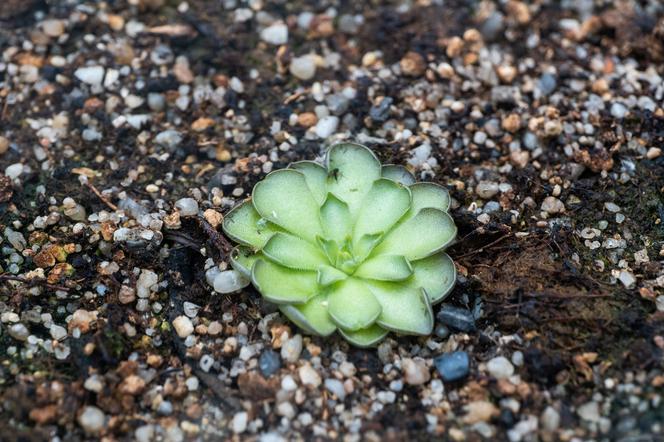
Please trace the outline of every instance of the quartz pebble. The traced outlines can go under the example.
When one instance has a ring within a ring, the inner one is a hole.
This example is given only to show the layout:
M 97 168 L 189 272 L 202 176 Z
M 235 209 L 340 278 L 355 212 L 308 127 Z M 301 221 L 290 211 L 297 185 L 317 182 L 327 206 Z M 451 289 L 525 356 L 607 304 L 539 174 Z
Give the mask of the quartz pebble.
M 78 417 L 78 422 L 85 432 L 93 434 L 100 432 L 104 428 L 105 422 L 106 417 L 103 411 L 98 408 L 94 406 L 86 406 Z
M 281 357 L 286 361 L 291 363 L 296 362 L 299 358 L 302 351 L 302 336 L 298 334 L 288 339 L 283 343 L 281 350 Z
M 196 200 L 192 198 L 183 198 L 176 201 L 175 206 L 179 211 L 181 216 L 194 216 L 198 214 L 199 208 L 198 204 Z
M 288 43 L 288 28 L 285 23 L 281 22 L 276 22 L 265 28 L 260 32 L 260 38 L 264 41 L 271 44 L 276 45 L 282 45 Z
M 514 374 L 514 368 L 510 361 L 506 358 L 502 356 L 499 356 L 492 359 L 487 362 L 487 369 L 490 375 L 497 379 L 503 379 L 508 378 Z
M 429 381 L 430 377 L 430 373 L 425 363 L 425 361 L 420 358 L 412 359 L 408 358 L 402 360 L 402 369 L 406 383 L 413 385 L 420 385 Z
M 89 67 L 85 67 L 79 68 L 74 71 L 74 75 L 82 82 L 93 86 L 100 86 L 104 78 L 105 68 L 101 66 L 91 66 Z
M 173 321 L 173 326 L 176 332 L 180 338 L 185 338 L 192 334 L 194 330 L 194 327 L 191 319 L 186 316 L 182 315 L 177 317 Z
M 315 388 L 321 384 L 322 380 L 320 376 L 316 370 L 309 364 L 305 364 L 298 369 L 298 373 L 302 384 L 308 386 Z
M 316 67 L 315 58 L 310 55 L 305 55 L 293 58 L 290 64 L 289 69 L 290 73 L 297 78 L 303 80 L 308 80 L 312 79 L 315 75 L 316 71 Z
M 227 270 L 218 273 L 214 278 L 213 287 L 216 292 L 221 293 L 231 293 L 239 290 L 249 285 L 250 281 L 239 272 L 235 270 Z

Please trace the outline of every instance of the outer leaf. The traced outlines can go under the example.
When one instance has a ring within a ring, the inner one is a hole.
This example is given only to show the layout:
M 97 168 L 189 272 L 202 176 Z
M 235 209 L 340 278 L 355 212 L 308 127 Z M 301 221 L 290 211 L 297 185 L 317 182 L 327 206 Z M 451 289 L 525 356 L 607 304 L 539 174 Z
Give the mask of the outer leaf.
M 341 329 L 338 330 L 342 336 L 353 345 L 364 348 L 372 347 L 384 339 L 384 337 L 388 334 L 388 330 L 384 329 L 376 324 L 374 324 L 367 328 L 355 331 L 348 331 Z
M 349 276 L 342 271 L 332 266 L 327 265 L 325 266 L 321 266 L 318 270 L 318 278 L 317 280 L 320 285 L 325 287 L 332 284 L 340 281 L 345 279 Z
M 275 262 L 286 267 L 303 270 L 317 270 L 322 265 L 328 265 L 329 263 L 326 257 L 319 248 L 308 242 L 295 236 L 284 233 L 275 233 L 265 245 L 262 250 L 263 254 Z
M 250 201 L 245 201 L 231 210 L 225 217 L 222 225 L 225 233 L 234 240 L 242 244 L 251 246 L 260 250 L 273 234 L 282 229 L 262 218 L 256 210 Z
M 255 252 L 250 248 L 241 246 L 237 246 L 232 250 L 230 261 L 233 268 L 244 275 L 246 278 L 251 279 L 251 271 L 254 263 L 263 256 L 261 252 Z
M 354 228 L 353 234 L 354 242 L 360 239 L 363 235 L 389 231 L 392 226 L 408 211 L 411 201 L 411 196 L 408 188 L 389 179 L 379 179 L 374 182 L 370 190 L 362 203 Z
M 306 183 L 315 199 L 319 204 L 323 204 L 327 195 L 326 181 L 327 177 L 327 170 L 321 165 L 312 161 L 300 161 L 292 163 L 289 167 L 304 174 Z
M 326 238 L 334 240 L 340 243 L 351 233 L 352 227 L 352 221 L 348 205 L 329 192 L 324 203 L 320 209 L 320 214 L 321 222 Z
M 328 176 L 327 180 L 328 190 L 347 203 L 352 217 L 355 218 L 365 196 L 370 189 L 373 182 L 381 176 L 381 167 L 380 163 L 371 150 L 361 145 L 349 143 L 333 145 L 328 153 L 326 162 L 328 171 Z
M 431 208 L 424 208 L 417 215 L 399 224 L 387 234 L 381 243 L 374 250 L 371 256 L 401 254 L 410 261 L 423 258 L 441 250 L 455 239 L 457 229 L 451 217 L 445 212 Z
M 402 255 L 381 255 L 368 259 L 360 265 L 354 274 L 354 276 L 363 278 L 386 281 L 396 281 L 405 280 L 413 274 L 413 269 L 407 260 Z
M 312 334 L 323 336 L 328 336 L 334 332 L 337 328 L 328 313 L 326 304 L 327 300 L 325 295 L 319 295 L 314 297 L 306 303 L 301 305 L 284 305 L 280 306 L 280 310 L 292 321 L 301 328 Z
M 411 209 L 408 215 L 415 216 L 422 208 L 435 208 L 447 212 L 450 204 L 450 197 L 447 189 L 439 185 L 432 183 L 423 182 L 411 185 L 410 189 L 412 193 L 412 200 Z
M 340 327 L 346 330 L 354 331 L 369 327 L 381 313 L 381 307 L 371 292 L 363 281 L 353 278 L 349 278 L 330 288 L 330 292 L 328 296 L 328 312 L 336 324 Z
M 425 335 L 431 334 L 434 320 L 430 302 L 423 289 L 411 288 L 401 283 L 393 282 L 385 282 L 367 281 L 367 285 L 378 301 L 382 309 L 381 313 L 376 322 L 383 328 L 406 334 Z
M 456 268 L 451 258 L 445 253 L 441 252 L 420 260 L 411 262 L 413 269 L 413 276 L 406 283 L 413 288 L 423 288 L 429 297 L 432 304 L 442 301 L 449 293 L 453 287 L 456 280 Z
M 318 294 L 317 276 L 315 272 L 290 269 L 271 262 L 264 259 L 260 259 L 255 262 L 252 271 L 252 281 L 254 285 L 265 298 L 270 301 L 276 303 L 305 303 L 312 297 Z
M 396 182 L 404 185 L 409 186 L 416 182 L 415 177 L 404 167 L 400 165 L 388 164 L 390 165 L 382 165 L 382 177 Z
M 283 169 L 272 172 L 262 181 L 253 188 L 253 204 L 257 211 L 262 217 L 303 238 L 311 242 L 315 242 L 315 237 L 323 233 L 318 214 L 319 206 L 307 185 L 303 174 L 293 169 Z

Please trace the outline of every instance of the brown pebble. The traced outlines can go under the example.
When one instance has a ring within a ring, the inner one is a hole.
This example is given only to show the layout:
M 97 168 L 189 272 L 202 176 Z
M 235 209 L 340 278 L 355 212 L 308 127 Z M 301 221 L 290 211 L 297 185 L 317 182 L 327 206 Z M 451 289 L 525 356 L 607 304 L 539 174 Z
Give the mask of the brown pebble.
M 316 115 L 314 113 L 310 112 L 305 112 L 299 115 L 297 120 L 298 124 L 306 128 L 314 126 L 317 123 L 318 119 Z
M 400 66 L 402 71 L 405 75 L 410 76 L 416 77 L 421 76 L 424 72 L 426 68 L 426 63 L 423 57 L 419 54 L 410 50 L 400 61 Z

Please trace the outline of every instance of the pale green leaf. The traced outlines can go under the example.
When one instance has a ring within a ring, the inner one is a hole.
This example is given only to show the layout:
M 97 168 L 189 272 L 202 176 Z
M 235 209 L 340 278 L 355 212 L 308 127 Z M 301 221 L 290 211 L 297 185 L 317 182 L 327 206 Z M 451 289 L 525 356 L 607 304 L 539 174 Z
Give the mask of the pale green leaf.
M 449 293 L 454 286 L 456 279 L 456 268 L 451 258 L 446 253 L 440 252 L 423 259 L 411 262 L 413 273 L 412 277 L 407 280 L 407 284 L 411 287 L 415 288 L 419 287 L 423 288 L 429 297 L 432 304 L 442 301 Z
M 423 258 L 443 249 L 455 239 L 457 229 L 451 217 L 445 212 L 431 208 L 424 208 L 417 215 L 399 224 L 385 236 L 381 243 L 380 242 L 373 251 L 371 256 L 400 254 L 410 261 Z
M 301 172 L 291 169 L 283 169 L 272 172 L 262 181 L 253 188 L 253 205 L 262 217 L 280 226 L 290 232 L 311 242 L 315 242 L 315 237 L 322 234 L 322 227 L 318 216 L 319 206 L 307 185 L 304 176 Z
M 382 166 L 382 177 L 396 182 L 404 185 L 409 186 L 416 182 L 415 178 L 404 166 L 398 165 L 389 164 Z
M 320 213 L 321 223 L 327 239 L 331 239 L 341 243 L 351 232 L 352 226 L 352 222 L 349 210 L 348 205 L 330 193 L 327 197 L 324 203 L 320 209 Z
M 353 331 L 365 328 L 371 325 L 381 313 L 381 309 L 379 304 L 364 282 L 358 279 L 352 278 L 348 278 L 335 285 L 330 287 L 330 291 L 328 297 L 328 311 L 334 322 L 343 329 Z
M 353 251 L 355 256 L 358 260 L 363 261 L 373 250 L 380 242 L 382 240 L 383 234 L 382 232 L 371 234 L 366 234 L 361 237 L 353 247 Z
M 302 173 L 305 177 L 306 184 L 319 205 L 325 201 L 327 194 L 326 182 L 327 176 L 327 170 L 321 165 L 312 161 L 300 161 L 292 163 L 289 167 Z
M 303 303 L 307 301 L 312 297 L 318 294 L 317 273 L 312 271 L 306 271 L 287 268 L 271 262 L 265 259 L 260 259 L 255 262 L 252 271 L 252 282 L 259 292 L 268 300 L 275 303 Z
M 365 235 L 389 231 L 392 226 L 408 211 L 411 201 L 411 196 L 408 188 L 389 179 L 379 179 L 374 182 L 370 190 L 367 194 L 359 210 L 353 233 L 353 240 L 356 242 Z
M 254 263 L 263 256 L 261 252 L 254 252 L 250 247 L 238 246 L 232 250 L 230 260 L 232 267 L 249 279 L 251 278 L 251 271 Z
M 262 250 L 263 254 L 275 262 L 286 267 L 303 270 L 317 270 L 320 266 L 330 264 L 320 248 L 298 237 L 285 233 L 275 233 L 265 245 Z
M 326 265 L 319 267 L 318 272 L 318 283 L 322 286 L 327 286 L 345 279 L 349 276 L 342 271 L 334 267 Z
M 273 234 L 282 229 L 262 218 L 256 210 L 250 201 L 245 201 L 231 210 L 224 218 L 222 227 L 224 231 L 229 237 L 238 242 L 245 245 L 251 246 L 260 250 Z
M 402 283 L 394 282 L 366 281 L 367 286 L 374 295 L 381 307 L 381 313 L 376 321 L 381 327 L 405 334 L 426 335 L 431 333 L 433 325 L 433 314 L 430 302 L 424 290 L 419 288 L 412 288 Z
M 363 278 L 387 281 L 397 281 L 404 280 L 413 274 L 413 270 L 407 260 L 402 255 L 379 255 L 363 262 L 354 273 L 354 276 Z
M 367 328 L 355 331 L 350 331 L 339 329 L 340 334 L 348 341 L 352 344 L 358 347 L 365 348 L 372 347 L 379 343 L 388 334 L 388 330 L 384 329 L 376 324 L 374 324 Z
M 309 333 L 322 336 L 328 336 L 334 332 L 337 328 L 327 312 L 327 297 L 324 295 L 319 295 L 314 297 L 304 304 L 296 305 L 284 305 L 280 306 L 280 310 L 293 322 L 298 326 Z
M 326 161 L 328 173 L 327 182 L 329 191 L 333 193 L 340 199 L 348 204 L 351 216 L 355 218 L 366 195 L 369 191 L 373 182 L 381 176 L 381 164 L 371 150 L 364 146 L 350 143 L 343 143 L 332 146 L 328 153 Z
M 411 217 L 417 214 L 421 210 L 425 208 L 433 208 L 447 212 L 450 204 L 450 197 L 447 189 L 434 183 L 423 182 L 414 184 L 409 187 L 412 194 L 412 202 L 408 217 Z

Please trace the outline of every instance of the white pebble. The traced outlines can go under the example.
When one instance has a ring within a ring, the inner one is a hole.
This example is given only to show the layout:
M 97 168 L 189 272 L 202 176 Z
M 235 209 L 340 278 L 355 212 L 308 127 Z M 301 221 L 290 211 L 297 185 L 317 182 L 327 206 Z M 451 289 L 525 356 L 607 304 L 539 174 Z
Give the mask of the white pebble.
M 326 138 L 333 134 L 337 130 L 339 122 L 339 118 L 335 116 L 328 116 L 319 120 L 315 127 L 315 131 L 316 135 L 320 138 Z
M 76 70 L 74 74 L 79 80 L 87 84 L 95 86 L 96 85 L 101 85 L 104 78 L 105 71 L 104 67 L 98 66 L 91 66 L 89 67 L 83 67 Z
M 233 432 L 237 434 L 242 433 L 246 430 L 248 421 L 248 414 L 245 412 L 240 412 L 235 414 L 233 418 L 231 427 Z
M 214 279 L 213 287 L 216 292 L 221 293 L 230 293 L 241 289 L 249 285 L 250 281 L 237 271 L 235 270 L 227 270 L 218 273 Z
M 282 45 L 288 42 L 288 28 L 286 24 L 282 22 L 277 22 L 263 29 L 260 33 L 260 38 L 264 41 L 271 44 L 276 45 Z
M 103 429 L 105 421 L 105 415 L 103 411 L 98 408 L 94 406 L 86 406 L 83 411 L 78 418 L 78 422 L 85 431 L 89 433 L 96 433 Z
M 491 359 L 487 364 L 487 369 L 492 376 L 497 379 L 504 379 L 510 377 L 514 372 L 514 368 L 508 359 L 502 356 Z
M 315 76 L 316 70 L 315 58 L 311 55 L 305 55 L 293 58 L 290 65 L 289 69 L 291 74 L 297 78 L 303 80 L 309 80 Z
M 196 200 L 192 198 L 183 198 L 176 201 L 175 206 L 179 211 L 181 216 L 194 216 L 198 214 L 199 208 L 198 204 Z
M 181 338 L 185 338 L 192 334 L 194 330 L 194 327 L 191 320 L 186 316 L 182 315 L 177 317 L 173 321 L 173 325 L 177 334 Z

